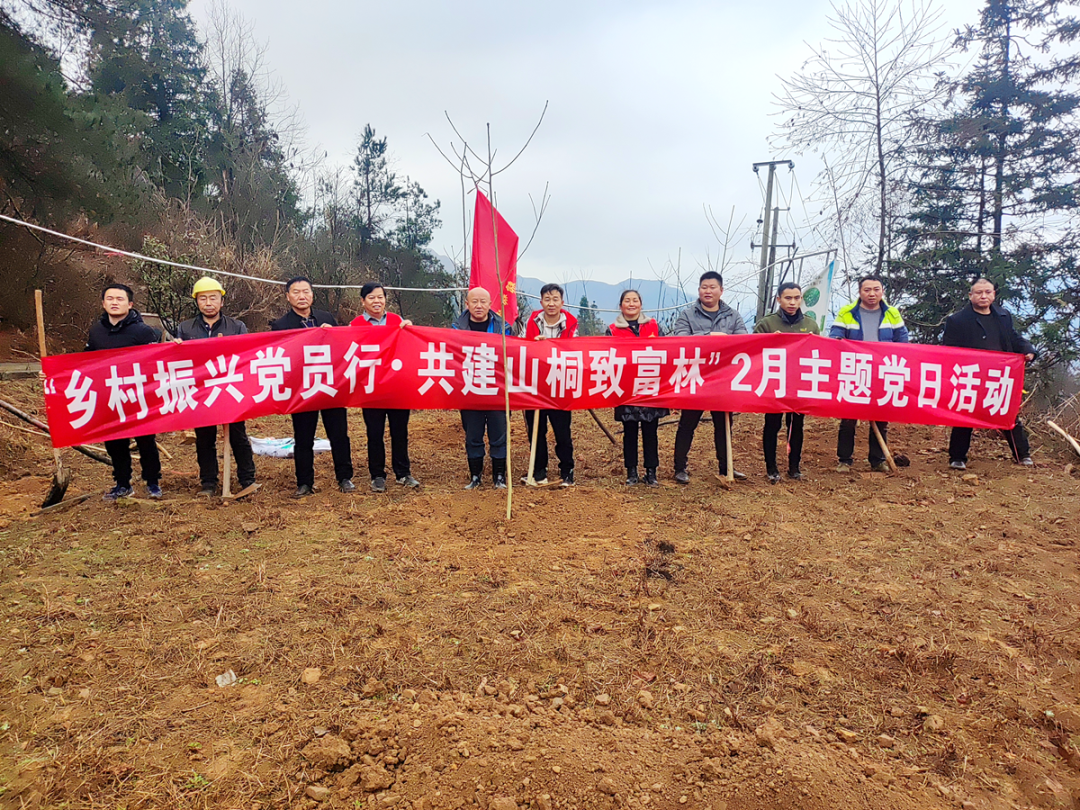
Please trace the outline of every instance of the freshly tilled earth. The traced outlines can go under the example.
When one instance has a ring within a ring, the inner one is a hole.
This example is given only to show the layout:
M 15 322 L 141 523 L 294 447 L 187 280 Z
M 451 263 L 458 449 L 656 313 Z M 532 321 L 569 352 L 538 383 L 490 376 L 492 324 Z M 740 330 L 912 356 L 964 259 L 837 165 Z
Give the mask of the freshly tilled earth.
M 892 446 L 913 459 L 898 475 L 834 473 L 835 422 L 809 420 L 804 481 L 767 485 L 759 455 L 761 417 L 746 414 L 736 421 L 735 448 L 749 481 L 728 489 L 712 474 L 710 425 L 700 427 L 688 487 L 675 486 L 665 466 L 660 489 L 623 486 L 621 456 L 584 414 L 574 416 L 578 487 L 514 490 L 513 517 L 507 522 L 505 492 L 464 492 L 463 438 L 456 413 L 414 413 L 411 452 L 420 490 L 366 491 L 364 428 L 358 413 L 349 415 L 359 495 L 337 493 L 328 457 L 318 457 L 319 495 L 294 502 L 291 460 L 258 459 L 262 490 L 241 502 L 199 499 L 194 447 L 184 435 L 163 436 L 166 500 L 102 503 L 108 469 L 66 450 L 77 478 L 67 498 L 94 496 L 59 512 L 33 516 L 52 474 L 45 440 L 0 426 L 8 450 L 0 460 L 0 671 L 8 699 L 0 706 L 0 806 L 15 808 L 616 808 L 1052 808 L 1080 806 L 1080 613 L 1077 595 L 1077 478 L 1037 435 L 1035 471 L 1011 465 L 997 436 L 977 436 L 968 480 L 946 470 L 945 429 L 893 425 Z M 35 411 L 34 383 L 2 383 L 0 396 Z M 250 423 L 254 436 L 288 436 L 286 418 Z M 523 420 L 514 414 L 515 479 L 526 457 Z M 663 427 L 662 458 L 669 463 L 674 428 Z

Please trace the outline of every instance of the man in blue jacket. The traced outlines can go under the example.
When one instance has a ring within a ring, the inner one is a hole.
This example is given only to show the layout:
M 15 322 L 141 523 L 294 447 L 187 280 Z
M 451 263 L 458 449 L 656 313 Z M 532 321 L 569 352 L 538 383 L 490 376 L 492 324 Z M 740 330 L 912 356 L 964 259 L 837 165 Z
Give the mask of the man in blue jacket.
M 858 300 L 841 308 L 830 330 L 830 337 L 855 341 L 909 343 L 909 334 L 898 309 L 888 305 L 884 298 L 883 280 L 878 276 L 868 275 L 859 280 L 859 296 Z M 849 472 L 852 470 L 857 419 L 841 419 L 837 444 L 838 472 Z M 882 449 L 871 426 L 869 437 L 868 459 L 872 470 L 879 472 L 889 472 Z M 876 422 L 883 440 L 887 439 L 888 422 Z
M 486 428 L 488 443 L 488 448 L 492 461 L 493 484 L 496 489 L 506 488 L 507 425 L 504 410 L 462 410 L 460 414 L 466 437 L 465 444 L 471 481 L 463 489 L 470 490 L 481 487 L 485 453 L 484 436 Z M 476 332 L 512 335 L 512 330 L 499 315 L 491 311 L 491 297 L 489 292 L 481 286 L 468 290 L 465 303 L 465 309 L 453 323 L 451 328 Z
M 134 309 L 133 292 L 129 286 L 121 284 L 108 284 L 102 292 L 103 315 L 91 326 L 84 351 L 95 351 L 153 344 L 161 339 L 156 330 L 144 322 L 139 312 Z M 112 462 L 115 486 L 104 495 L 104 500 L 113 501 L 134 494 L 131 486 L 132 462 L 129 439 L 106 440 L 105 447 Z M 140 456 L 142 475 L 150 498 L 161 498 L 163 494 L 160 486 L 161 466 L 155 434 L 134 437 Z
M 972 285 L 969 292 L 969 305 L 948 317 L 945 326 L 943 344 L 949 346 L 1023 354 L 1028 363 L 1036 358 L 1036 354 L 1032 344 L 1016 332 L 1011 313 L 995 304 L 996 290 L 993 282 L 980 277 Z M 972 434 L 972 428 L 955 427 L 951 430 L 949 447 L 950 469 L 965 470 Z M 1009 446 L 1015 462 L 1028 467 L 1033 466 L 1027 434 L 1018 418 L 1013 429 L 1000 431 Z

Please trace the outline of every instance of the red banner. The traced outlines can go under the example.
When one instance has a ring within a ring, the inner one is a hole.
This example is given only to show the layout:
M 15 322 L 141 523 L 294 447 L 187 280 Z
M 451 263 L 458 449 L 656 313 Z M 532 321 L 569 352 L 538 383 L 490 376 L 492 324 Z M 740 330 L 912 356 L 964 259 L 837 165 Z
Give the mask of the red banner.
M 484 287 L 491 296 L 493 310 L 511 324 L 516 320 L 518 313 L 516 289 L 517 257 L 519 237 L 500 214 L 494 209 L 486 196 L 477 189 L 474 219 L 470 277 L 469 288 Z M 498 238 L 496 251 L 496 230 Z
M 505 377 L 509 376 L 511 408 L 596 409 L 623 404 L 743 412 L 796 412 L 825 417 L 1003 429 L 1014 425 L 1022 394 L 1025 364 L 1021 355 L 921 345 L 865 343 L 789 334 L 641 339 L 579 338 L 551 342 L 507 338 L 509 375 L 504 374 L 500 336 L 468 331 L 415 327 L 338 328 L 262 333 L 45 358 L 46 404 L 54 444 L 58 447 L 152 433 L 170 432 L 270 415 L 341 406 L 419 409 L 502 409 Z

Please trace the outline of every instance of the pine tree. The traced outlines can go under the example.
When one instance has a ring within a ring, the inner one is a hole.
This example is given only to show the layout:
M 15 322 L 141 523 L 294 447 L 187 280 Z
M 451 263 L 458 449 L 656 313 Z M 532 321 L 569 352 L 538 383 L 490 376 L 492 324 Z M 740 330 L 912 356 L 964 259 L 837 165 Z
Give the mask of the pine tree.
M 1077 298 L 1077 215 L 1080 205 L 1077 189 L 1080 96 L 1071 84 L 1080 70 L 1080 60 L 1063 45 L 1075 37 L 1078 21 L 1061 13 L 1057 0 L 987 0 L 977 24 L 960 32 L 959 46 L 980 49 L 979 58 L 970 71 L 951 86 L 953 101 L 948 115 L 926 123 L 928 145 L 918 153 L 919 173 L 912 189 L 917 204 L 900 234 L 906 243 L 902 261 L 894 264 L 891 274 L 908 306 L 913 326 L 923 339 L 937 339 L 946 315 L 963 304 L 969 282 L 982 274 L 1001 285 L 1000 300 L 1010 303 L 1024 326 L 1029 324 L 1051 360 L 1068 360 L 1077 356 L 1080 302 Z
M 591 306 L 586 295 L 582 295 L 578 307 L 578 334 L 581 336 L 596 336 L 603 335 L 606 330 L 606 326 L 595 309 L 596 305 L 594 301 Z

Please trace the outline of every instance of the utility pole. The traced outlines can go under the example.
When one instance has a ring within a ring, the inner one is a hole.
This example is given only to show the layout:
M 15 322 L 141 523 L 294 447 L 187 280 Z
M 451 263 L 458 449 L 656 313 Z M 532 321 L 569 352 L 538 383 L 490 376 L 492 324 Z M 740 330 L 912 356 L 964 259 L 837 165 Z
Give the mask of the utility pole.
M 793 161 L 782 161 L 773 161 L 757 162 L 752 165 L 753 171 L 757 174 L 761 166 L 768 166 L 768 174 L 764 218 L 763 223 L 758 294 L 757 319 L 764 317 L 771 291 L 771 270 L 769 256 L 769 241 L 775 242 L 776 221 L 779 217 L 773 217 L 773 237 L 770 241 L 770 217 L 772 213 L 772 197 L 776 166 L 786 164 L 791 171 L 794 167 Z

